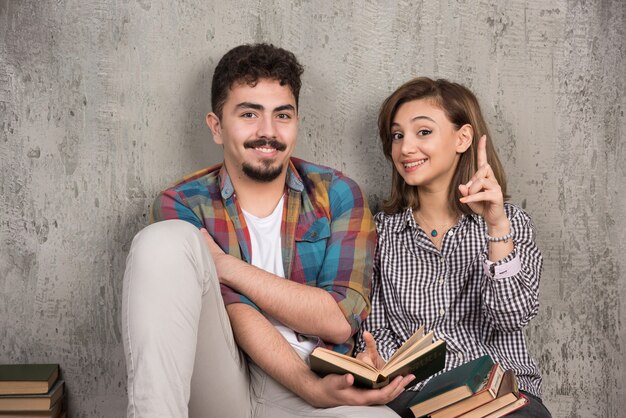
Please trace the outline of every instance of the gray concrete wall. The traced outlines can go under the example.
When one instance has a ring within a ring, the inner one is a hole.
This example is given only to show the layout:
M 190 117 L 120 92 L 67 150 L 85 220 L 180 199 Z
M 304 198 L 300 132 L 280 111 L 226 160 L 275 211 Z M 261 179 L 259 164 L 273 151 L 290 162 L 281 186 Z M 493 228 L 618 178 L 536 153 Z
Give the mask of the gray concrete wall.
M 379 104 L 397 85 L 416 75 L 450 78 L 467 84 L 478 94 L 509 176 L 512 201 L 525 207 L 533 216 L 545 258 L 540 313 L 527 329 L 530 347 L 545 375 L 545 400 L 555 417 L 624 417 L 626 373 L 626 267 L 624 262 L 626 221 L 625 170 L 626 7 L 623 0 L 571 1 L 348 1 L 60 0 L 52 1 L 0 0 L 0 362 L 60 362 L 66 380 L 72 417 L 122 417 L 126 386 L 120 327 L 121 281 L 131 237 L 146 224 L 152 197 L 169 182 L 221 158 L 202 119 L 209 108 L 209 84 L 218 57 L 238 43 L 268 41 L 294 51 L 305 66 L 298 156 L 340 168 L 360 182 L 375 207 L 387 193 L 390 171 L 379 150 L 374 126 Z

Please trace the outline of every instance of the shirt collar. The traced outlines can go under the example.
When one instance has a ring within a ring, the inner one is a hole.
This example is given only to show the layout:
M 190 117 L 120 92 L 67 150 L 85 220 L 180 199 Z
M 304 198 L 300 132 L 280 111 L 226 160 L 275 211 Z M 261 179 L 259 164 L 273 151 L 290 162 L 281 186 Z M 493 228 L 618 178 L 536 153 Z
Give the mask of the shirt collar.
M 397 214 L 398 218 L 398 222 L 393 223 L 392 228 L 393 232 L 399 233 L 409 228 L 414 229 L 418 227 L 412 214 L 412 208 L 406 208 L 404 211 Z
M 398 213 L 399 221 L 395 223 L 392 227 L 393 231 L 398 233 L 403 231 L 408 228 L 413 229 L 417 229 L 418 225 L 414 218 L 412 208 L 407 208 L 402 212 Z M 474 213 L 469 214 L 463 214 L 458 224 L 461 225 L 469 221 L 480 224 L 481 216 Z
M 224 165 L 223 163 L 219 171 L 219 179 L 221 195 L 223 200 L 229 199 L 234 193 L 234 188 L 230 177 L 226 169 L 225 163 Z M 304 189 L 304 185 L 301 178 L 295 168 L 294 165 L 290 158 L 287 171 L 286 182 L 287 187 L 301 193 Z

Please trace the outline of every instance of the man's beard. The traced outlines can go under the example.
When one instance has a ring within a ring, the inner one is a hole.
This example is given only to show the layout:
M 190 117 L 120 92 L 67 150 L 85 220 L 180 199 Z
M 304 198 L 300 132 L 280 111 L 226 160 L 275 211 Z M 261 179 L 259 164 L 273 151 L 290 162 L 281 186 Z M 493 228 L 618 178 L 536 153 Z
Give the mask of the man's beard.
M 281 165 L 273 167 L 271 165 L 275 160 L 267 160 L 263 162 L 264 167 L 254 167 L 247 163 L 242 163 L 242 169 L 245 174 L 250 178 L 257 181 L 266 183 L 274 180 L 279 177 L 282 172 L 283 168 Z
M 261 182 L 270 182 L 279 177 L 283 170 L 282 166 L 271 167 L 275 160 L 262 160 L 263 167 L 255 167 L 250 164 L 244 162 L 242 165 L 243 172 L 251 179 Z M 244 148 L 248 148 L 253 149 L 268 146 L 281 152 L 286 150 L 286 146 L 282 143 L 273 139 L 270 140 L 261 138 L 244 143 Z

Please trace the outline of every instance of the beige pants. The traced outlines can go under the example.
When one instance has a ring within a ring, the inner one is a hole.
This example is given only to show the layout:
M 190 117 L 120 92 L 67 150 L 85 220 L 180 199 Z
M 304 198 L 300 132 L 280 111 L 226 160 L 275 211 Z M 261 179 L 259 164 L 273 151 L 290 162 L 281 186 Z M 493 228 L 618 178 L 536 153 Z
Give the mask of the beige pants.
M 371 407 L 340 407 L 324 409 L 313 408 L 245 358 L 236 345 L 221 295 L 214 265 L 202 236 L 194 226 L 184 221 L 172 220 L 150 225 L 135 236 L 129 253 L 124 280 L 122 321 L 128 378 L 128 417 L 272 417 L 398 417 L 395 413 L 385 406 Z

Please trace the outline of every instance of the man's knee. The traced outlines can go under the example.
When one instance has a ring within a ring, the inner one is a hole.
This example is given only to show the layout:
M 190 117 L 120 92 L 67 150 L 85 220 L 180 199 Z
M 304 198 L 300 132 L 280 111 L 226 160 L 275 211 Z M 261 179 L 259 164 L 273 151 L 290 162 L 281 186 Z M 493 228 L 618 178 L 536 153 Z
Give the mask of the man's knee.
M 194 278 L 200 286 L 203 294 L 212 283 L 217 284 L 217 276 L 214 264 L 203 236 L 195 226 L 188 222 L 180 220 L 166 220 L 149 225 L 138 233 L 134 238 L 127 261 L 127 276 L 129 271 L 144 272 L 151 272 L 149 280 L 153 285 L 163 280 L 169 281 L 173 273 L 180 285 L 187 282 L 184 277 Z
M 159 256 L 167 256 L 185 250 L 190 243 L 195 243 L 202 239 L 202 236 L 197 228 L 190 223 L 185 221 L 174 219 L 154 223 L 146 227 L 137 234 L 133 240 L 132 246 L 132 250 L 149 252 L 155 259 Z

